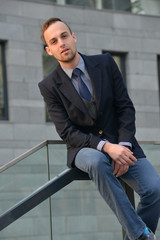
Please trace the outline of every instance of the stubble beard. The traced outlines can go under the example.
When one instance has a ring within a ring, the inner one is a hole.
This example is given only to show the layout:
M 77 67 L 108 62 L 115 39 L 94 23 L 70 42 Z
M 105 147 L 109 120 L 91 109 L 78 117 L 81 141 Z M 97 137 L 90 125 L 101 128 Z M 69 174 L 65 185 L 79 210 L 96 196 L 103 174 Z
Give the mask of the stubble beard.
M 67 53 L 66 55 L 64 54 L 66 56 L 62 56 L 61 59 L 57 60 L 64 63 L 70 63 L 75 59 L 77 51 L 75 50 L 76 51 L 71 50 L 71 53 Z

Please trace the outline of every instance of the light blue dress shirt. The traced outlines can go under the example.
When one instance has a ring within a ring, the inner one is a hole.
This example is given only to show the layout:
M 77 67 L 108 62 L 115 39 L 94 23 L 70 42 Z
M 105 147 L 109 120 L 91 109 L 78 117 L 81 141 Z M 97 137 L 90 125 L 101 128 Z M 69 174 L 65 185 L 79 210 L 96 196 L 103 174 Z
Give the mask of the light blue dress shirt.
M 80 55 L 80 59 L 78 65 L 75 67 L 80 69 L 82 73 L 81 72 L 81 77 L 84 82 L 88 88 L 92 96 L 93 91 L 91 81 L 86 68 L 85 65 L 85 64 L 81 56 Z M 74 74 L 72 77 L 72 73 L 74 69 L 62 67 L 62 68 L 69 77 L 70 78 L 71 78 L 72 83 L 79 94 L 79 92 L 78 83 L 76 77 L 75 79 Z

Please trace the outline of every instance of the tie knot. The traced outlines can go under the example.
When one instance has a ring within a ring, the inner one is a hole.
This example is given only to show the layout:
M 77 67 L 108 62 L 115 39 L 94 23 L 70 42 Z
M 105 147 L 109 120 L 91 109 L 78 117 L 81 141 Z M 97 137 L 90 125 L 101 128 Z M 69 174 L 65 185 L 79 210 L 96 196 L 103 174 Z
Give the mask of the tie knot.
M 81 70 L 79 68 L 75 68 L 73 71 L 73 74 L 79 77 L 81 76 Z

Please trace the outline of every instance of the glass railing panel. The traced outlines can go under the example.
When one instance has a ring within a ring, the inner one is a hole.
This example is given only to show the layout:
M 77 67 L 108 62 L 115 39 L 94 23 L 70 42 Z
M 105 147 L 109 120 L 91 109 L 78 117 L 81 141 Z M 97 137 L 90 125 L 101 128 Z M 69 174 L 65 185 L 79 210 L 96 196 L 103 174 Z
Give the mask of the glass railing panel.
M 141 144 L 142 147 L 147 158 L 152 164 L 155 167 L 159 174 L 160 174 L 160 144 Z
M 52 178 L 56 176 L 62 172 L 67 168 L 67 154 L 66 145 L 64 144 L 48 144 L 48 148 L 49 164 L 50 174 L 50 178 Z
M 22 199 L 26 197 L 35 190 L 42 185 L 48 181 L 48 177 L 47 156 L 47 150 L 46 146 L 45 146 L 22 160 L 16 163 L 16 164 L 2 172 L 1 171 L 0 178 L 0 214 L 4 212 L 6 210 L 11 207 Z
M 75 240 L 73 239 L 81 240 L 88 239 L 86 240 L 101 239 L 111 239 L 122 240 L 122 231 L 121 226 L 112 212 L 97 191 L 92 181 L 82 181 L 75 181 L 51 197 L 52 224 L 53 236 L 53 240 Z M 49 146 L 50 151 L 51 150 L 49 155 L 51 167 L 50 168 L 51 176 L 54 176 L 58 174 L 66 168 L 66 153 L 65 146 L 54 146 L 53 145 Z M 158 171 L 160 170 L 160 145 L 150 144 L 141 144 L 147 157 Z M 136 207 L 139 201 L 139 198 L 135 193 L 136 203 Z M 160 223 L 158 226 L 157 233 L 159 233 L 160 229 Z M 56 161 L 53 157 L 51 162 L 51 157 L 56 156 Z
M 97 190 L 92 181 L 88 180 L 89 181 L 75 181 L 51 197 L 52 220 L 53 238 L 55 240 L 82 240 L 86 239 L 88 240 L 99 239 L 103 240 L 110 239 L 122 240 L 122 231 L 121 226 L 118 221 L 100 195 Z
M 50 234 L 53 232 L 51 240 L 69 240 L 77 239 L 75 240 L 112 239 L 122 240 L 121 226 L 107 205 L 97 191 L 91 180 L 86 181 L 80 180 L 82 181 L 74 181 L 51 197 L 51 202 L 52 224 L 53 231 L 50 228 L 50 209 L 49 200 L 46 201 L 9 226 L 5 229 L 1 231 L 0 239 L 13 240 L 13 239 L 30 240 L 50 240 Z M 47 158 L 49 158 L 49 166 L 50 178 L 55 177 L 67 168 L 66 163 L 67 157 L 67 153 L 65 144 L 49 144 L 27 157 L 20 162 L 0 174 L 0 214 L 19 201 L 27 196 L 42 185 L 48 181 L 48 173 Z M 148 158 L 158 171 L 160 174 L 160 145 L 152 144 L 141 144 Z M 139 198 L 136 195 L 136 204 Z M 160 232 L 160 224 L 158 227 L 158 232 Z
M 86 239 L 88 240 L 99 239 L 103 240 L 110 239 L 122 240 L 122 231 L 121 226 L 112 212 L 104 201 L 99 194 L 91 180 L 86 181 L 82 180 L 73 182 L 61 190 L 51 197 L 52 226 L 53 238 L 55 240 L 82 240 Z M 50 172 L 51 178 L 54 177 L 64 170 L 66 169 L 67 153 L 66 149 L 65 144 L 56 145 L 48 145 L 49 153 L 49 158 Z
M 1 231 L 0 236 L 0 240 L 47 240 L 51 240 L 50 221 L 50 215 L 49 200 L 46 200 L 38 206 L 29 212 L 13 223 L 3 230 Z

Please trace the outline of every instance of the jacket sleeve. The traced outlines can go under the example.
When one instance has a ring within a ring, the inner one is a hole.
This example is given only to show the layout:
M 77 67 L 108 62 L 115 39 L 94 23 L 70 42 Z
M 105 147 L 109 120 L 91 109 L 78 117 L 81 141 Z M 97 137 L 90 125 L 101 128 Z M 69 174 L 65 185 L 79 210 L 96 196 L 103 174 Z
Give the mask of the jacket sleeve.
M 118 123 L 118 142 L 128 142 L 132 144 L 133 139 L 136 131 L 135 124 L 135 110 L 132 102 L 128 94 L 124 81 L 120 72 L 115 62 L 111 56 L 111 62 L 113 85 L 114 103 L 116 111 L 116 115 Z
M 96 149 L 98 144 L 101 140 L 100 137 L 96 136 L 91 133 L 85 133 L 78 129 L 76 125 L 72 123 L 62 102 L 57 92 L 53 90 L 54 91 L 50 91 L 41 81 L 39 84 L 40 91 L 43 97 L 48 109 L 49 114 L 54 124 L 59 135 L 67 144 L 68 145 L 75 148 L 80 148 L 87 147 L 94 148 Z

